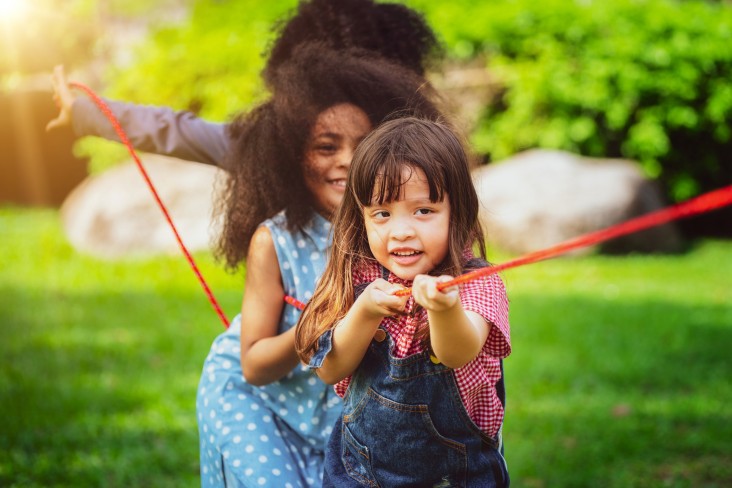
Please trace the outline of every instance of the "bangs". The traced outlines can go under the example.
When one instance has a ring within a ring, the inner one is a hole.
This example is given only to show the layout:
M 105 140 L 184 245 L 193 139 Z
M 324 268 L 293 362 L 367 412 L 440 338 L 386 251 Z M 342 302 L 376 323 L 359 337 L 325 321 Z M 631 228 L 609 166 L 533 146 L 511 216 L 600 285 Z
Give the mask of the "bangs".
M 440 164 L 431 159 L 422 160 L 416 159 L 412 153 L 409 159 L 404 155 L 390 151 L 384 153 L 361 167 L 363 172 L 360 176 L 352 175 L 356 183 L 363 183 L 354 185 L 354 192 L 358 202 L 361 207 L 380 205 L 396 201 L 401 197 L 403 185 L 415 174 L 416 169 L 421 169 L 425 175 L 429 190 L 429 200 L 434 203 L 444 199 L 446 191 L 446 177 L 440 169 Z

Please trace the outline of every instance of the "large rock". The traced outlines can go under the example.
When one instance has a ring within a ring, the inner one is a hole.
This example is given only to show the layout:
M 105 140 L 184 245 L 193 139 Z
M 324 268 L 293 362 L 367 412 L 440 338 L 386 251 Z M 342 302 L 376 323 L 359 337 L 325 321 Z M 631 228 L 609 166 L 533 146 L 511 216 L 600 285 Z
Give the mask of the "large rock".
M 530 150 L 504 161 L 481 167 L 472 173 L 481 204 L 481 216 L 490 244 L 512 253 L 524 253 L 536 251 L 589 232 L 596 231 L 663 207 L 665 203 L 656 185 L 645 177 L 637 164 L 626 160 L 585 158 L 561 151 Z M 679 233 L 673 224 L 667 224 L 611 241 L 601 248 L 611 252 L 676 252 L 681 249 L 682 243 Z
M 107 171 L 87 178 L 68 195 L 61 208 L 63 227 L 71 244 L 80 251 L 103 258 L 115 258 L 125 256 L 180 252 L 180 248 L 163 214 L 134 162 L 114 167 Z M 225 177 L 223 171 L 211 166 L 195 163 L 184 162 L 171 158 L 145 154 L 142 158 L 143 164 L 169 213 L 186 247 L 191 251 L 208 249 L 219 228 L 213 224 L 212 215 L 214 189 L 217 179 Z

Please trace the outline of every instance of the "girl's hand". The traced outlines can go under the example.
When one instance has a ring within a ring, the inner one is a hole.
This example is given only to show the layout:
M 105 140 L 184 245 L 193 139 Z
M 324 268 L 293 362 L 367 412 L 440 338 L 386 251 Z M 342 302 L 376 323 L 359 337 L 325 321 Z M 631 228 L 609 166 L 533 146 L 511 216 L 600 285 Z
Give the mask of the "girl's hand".
M 394 294 L 399 290 L 403 289 L 403 286 L 391 283 L 381 278 L 380 278 L 368 285 L 355 303 L 360 303 L 365 313 L 375 318 L 381 318 L 400 314 L 404 312 L 408 298 L 407 296 L 395 296 Z
M 47 123 L 46 130 L 47 131 L 60 127 L 70 125 L 72 118 L 72 107 L 75 97 L 70 89 L 62 64 L 55 67 L 51 78 L 54 90 L 53 98 L 60 111 L 58 116 Z
M 459 289 L 457 285 L 443 290 L 438 290 L 437 285 L 440 283 L 450 281 L 453 277 L 446 275 L 435 277 L 427 275 L 417 275 L 413 281 L 412 292 L 416 302 L 427 310 L 434 312 L 440 312 L 451 308 L 458 303 L 459 297 Z

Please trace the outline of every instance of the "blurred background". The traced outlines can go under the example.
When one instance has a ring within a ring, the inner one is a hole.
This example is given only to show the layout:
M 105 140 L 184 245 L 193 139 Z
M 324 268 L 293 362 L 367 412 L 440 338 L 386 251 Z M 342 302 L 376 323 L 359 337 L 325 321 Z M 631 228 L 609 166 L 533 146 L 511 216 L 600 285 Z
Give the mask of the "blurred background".
M 0 0 L 0 416 L 0 486 L 195 486 L 199 485 L 194 397 L 199 371 L 211 342 L 221 328 L 182 257 L 165 254 L 106 260 L 77 251 L 67 242 L 58 207 L 87 176 L 99 174 L 130 159 L 121 145 L 92 138 L 76 140 L 70 129 L 46 132 L 44 127 L 56 114 L 49 78 L 54 65 L 63 64 L 70 79 L 88 84 L 98 93 L 111 98 L 189 110 L 209 120 L 225 121 L 267 96 L 258 77 L 274 23 L 297 4 L 292 0 Z M 732 486 L 732 365 L 729 357 L 732 329 L 732 208 L 678 222 L 684 250 L 673 253 L 593 254 L 541 263 L 505 273 L 511 299 L 514 355 L 506 362 L 508 413 L 504 434 L 514 486 Z M 453 0 L 449 2 L 404 1 L 425 15 L 445 46 L 444 58 L 429 72 L 429 79 L 445 94 L 482 164 L 490 168 L 529 149 L 559 150 L 590 158 L 631 160 L 659 190 L 663 204 L 673 204 L 732 183 L 732 2 L 682 0 Z M 230 318 L 240 306 L 242 275 L 227 275 L 204 248 L 196 255 Z M 495 248 L 493 262 L 513 257 L 510 249 Z

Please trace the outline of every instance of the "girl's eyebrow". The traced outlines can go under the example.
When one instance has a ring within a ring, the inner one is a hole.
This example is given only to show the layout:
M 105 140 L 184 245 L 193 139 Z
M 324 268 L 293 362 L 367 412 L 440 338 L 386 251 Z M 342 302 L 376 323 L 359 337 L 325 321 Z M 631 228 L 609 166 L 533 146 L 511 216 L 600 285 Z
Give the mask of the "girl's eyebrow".
M 342 136 L 339 134 L 331 132 L 325 132 L 321 133 L 316 133 L 313 138 L 325 138 L 340 139 Z

